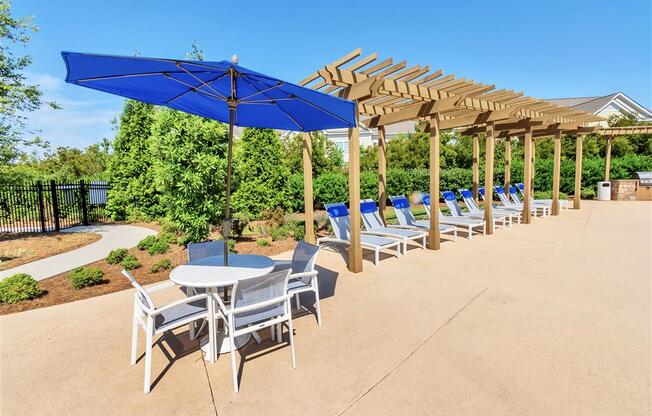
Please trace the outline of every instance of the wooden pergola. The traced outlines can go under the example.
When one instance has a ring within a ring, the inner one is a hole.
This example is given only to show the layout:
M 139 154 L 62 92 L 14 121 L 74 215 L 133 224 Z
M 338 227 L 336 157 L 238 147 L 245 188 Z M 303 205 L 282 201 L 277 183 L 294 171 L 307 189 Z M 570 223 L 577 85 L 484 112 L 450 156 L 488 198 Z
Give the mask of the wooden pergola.
M 539 137 L 555 137 L 554 164 L 553 215 L 558 215 L 561 138 L 563 134 L 577 136 L 576 188 L 574 207 L 579 208 L 579 189 L 581 178 L 582 135 L 596 131 L 598 127 L 589 127 L 587 124 L 605 120 L 590 113 L 557 105 L 545 100 L 529 97 L 511 90 L 495 90 L 495 86 L 444 74 L 442 70 L 431 70 L 430 66 L 408 66 L 405 61 L 396 62 L 391 58 L 380 60 L 376 53 L 363 57 L 359 48 L 332 63 L 326 65 L 300 82 L 304 86 L 356 102 L 358 120 L 369 127 L 378 129 L 378 141 L 379 209 L 383 216 L 387 196 L 385 126 L 403 121 L 414 120 L 424 122 L 430 137 L 430 194 L 436 201 L 439 195 L 440 157 L 440 130 L 466 127 L 465 134 L 473 135 L 473 189 L 476 199 L 479 185 L 479 134 L 484 132 L 486 139 L 486 163 L 484 183 L 487 201 L 493 201 L 494 145 L 497 139 L 506 139 L 506 186 L 509 186 L 510 146 L 512 137 L 523 137 L 525 145 L 525 194 L 530 195 L 532 191 L 534 140 Z M 348 267 L 353 272 L 362 271 L 362 253 L 360 242 L 360 195 L 359 130 L 355 128 L 349 130 L 349 195 L 351 230 Z M 310 135 L 304 133 L 304 178 L 306 229 L 306 241 L 314 241 L 311 145 Z M 440 241 L 438 204 L 432 202 L 428 248 L 435 250 L 439 249 Z M 485 204 L 486 233 L 493 234 L 492 204 Z M 522 221 L 530 223 L 530 199 L 525 197 Z

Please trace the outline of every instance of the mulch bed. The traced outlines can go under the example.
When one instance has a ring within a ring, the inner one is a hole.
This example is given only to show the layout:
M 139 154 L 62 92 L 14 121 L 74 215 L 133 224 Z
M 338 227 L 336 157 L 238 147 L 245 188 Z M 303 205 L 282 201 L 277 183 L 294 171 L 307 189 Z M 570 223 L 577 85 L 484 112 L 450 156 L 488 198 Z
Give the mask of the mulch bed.
M 79 248 L 92 243 L 100 239 L 100 235 L 93 233 L 0 233 L 0 270 L 6 270 L 24 264 L 65 252 Z
M 124 290 L 131 287 L 127 280 L 121 273 L 122 267 L 118 265 L 109 265 L 104 259 L 87 266 L 100 268 L 104 273 L 104 282 L 98 285 L 75 290 L 68 280 L 68 272 L 43 280 L 39 282 L 40 287 L 44 292 L 39 298 L 12 304 L 0 304 L 0 315 L 2 315 L 34 309 L 70 302 Z M 151 256 L 147 251 L 142 251 L 136 248 L 130 249 L 129 253 L 137 257 L 142 267 L 131 271 L 140 284 L 144 285 L 161 281 L 168 280 L 170 270 L 164 270 L 154 274 L 149 271 L 151 265 L 162 259 L 169 259 L 173 267 L 187 263 L 187 251 L 185 247 L 172 244 L 168 253 Z M 237 253 L 250 254 L 258 254 L 270 256 L 294 249 L 296 242 L 292 239 L 277 241 L 265 238 L 270 241 L 270 246 L 259 246 L 256 241 L 263 236 L 247 236 L 236 240 L 235 250 Z M 156 229 L 152 224 L 137 224 Z

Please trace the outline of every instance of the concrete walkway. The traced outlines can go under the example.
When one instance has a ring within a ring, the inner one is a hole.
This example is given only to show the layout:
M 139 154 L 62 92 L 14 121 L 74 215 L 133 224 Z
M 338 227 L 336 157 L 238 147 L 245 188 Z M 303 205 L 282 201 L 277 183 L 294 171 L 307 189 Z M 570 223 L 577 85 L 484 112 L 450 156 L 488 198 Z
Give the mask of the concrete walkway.
M 19 273 L 27 273 L 37 280 L 41 280 L 105 258 L 112 249 L 119 248 L 132 248 L 142 239 L 149 235 L 155 235 L 156 231 L 143 227 L 118 224 L 95 225 L 74 227 L 60 231 L 62 232 L 77 232 L 96 233 L 101 235 L 101 239 L 86 246 L 70 251 L 5 270 L 0 272 L 0 279 Z
M 215 364 L 205 363 L 196 343 L 189 341 L 186 327 L 166 336 L 153 348 L 152 393 L 142 395 L 144 360 L 129 366 L 133 290 L 0 317 L 0 415 L 197 415 L 216 416 L 289 415 L 371 415 L 576 416 L 651 415 L 651 276 L 652 202 L 583 202 L 581 210 L 563 211 L 560 217 L 537 219 L 530 225 L 516 225 L 489 235 L 445 244 L 436 252 L 415 248 L 399 258 L 384 256 L 376 268 L 371 263 L 372 254 L 366 251 L 362 274 L 349 274 L 340 253 L 325 248 L 318 258 L 323 324 L 318 327 L 313 316 L 294 316 L 297 367 L 293 370 L 288 345 L 271 343 L 268 331 L 262 331 L 263 344 L 250 343 L 238 352 L 241 380 L 240 394 L 232 392 L 229 354 L 220 356 Z M 152 294 L 159 306 L 182 294 L 174 287 Z M 139 354 L 144 351 L 144 334 L 139 332 Z M 309 295 L 301 303 L 310 306 Z

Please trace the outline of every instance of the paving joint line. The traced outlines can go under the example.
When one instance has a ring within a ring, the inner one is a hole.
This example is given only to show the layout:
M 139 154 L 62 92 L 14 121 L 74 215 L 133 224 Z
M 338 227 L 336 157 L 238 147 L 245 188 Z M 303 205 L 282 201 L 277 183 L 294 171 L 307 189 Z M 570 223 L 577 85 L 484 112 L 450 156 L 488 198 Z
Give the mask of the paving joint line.
M 204 357 L 204 353 L 200 348 L 201 354 L 201 360 L 204 368 L 207 381 L 211 397 L 211 399 L 215 414 L 215 416 L 219 416 L 215 401 L 215 400 L 211 383 L 206 364 L 205 355 Z
M 462 307 L 451 316 L 430 335 L 419 344 L 394 366 L 387 373 L 360 395 L 341 411 L 336 416 L 340 416 L 347 412 L 350 408 L 363 398 L 393 373 L 397 369 L 401 366 L 410 358 L 414 355 L 417 350 L 418 350 L 429 341 L 442 329 L 460 314 L 491 287 L 489 286 L 478 293 L 472 298 Z

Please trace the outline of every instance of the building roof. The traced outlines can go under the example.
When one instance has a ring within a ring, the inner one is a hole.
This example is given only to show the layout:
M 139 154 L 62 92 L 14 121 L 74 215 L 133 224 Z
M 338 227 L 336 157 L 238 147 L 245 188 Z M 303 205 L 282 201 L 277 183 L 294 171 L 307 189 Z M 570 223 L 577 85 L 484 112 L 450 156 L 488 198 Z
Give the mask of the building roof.
M 618 99 L 624 101 L 629 106 L 639 111 L 644 119 L 648 119 L 652 114 L 652 112 L 622 92 L 616 92 L 603 96 L 569 98 L 563 98 L 551 99 L 547 100 L 560 105 L 575 108 L 575 109 L 592 113 L 597 114 L 614 100 Z

